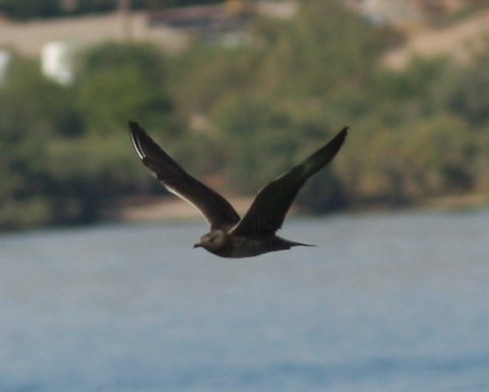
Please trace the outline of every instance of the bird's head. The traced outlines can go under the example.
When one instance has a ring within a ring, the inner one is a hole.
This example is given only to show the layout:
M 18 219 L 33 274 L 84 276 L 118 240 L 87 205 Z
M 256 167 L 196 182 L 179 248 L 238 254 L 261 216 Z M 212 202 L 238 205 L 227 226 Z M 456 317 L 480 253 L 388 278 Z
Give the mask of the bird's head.
M 202 236 L 199 243 L 194 244 L 193 248 L 202 247 L 211 252 L 216 251 L 224 247 L 226 240 L 226 235 L 224 231 L 218 229 L 210 232 Z

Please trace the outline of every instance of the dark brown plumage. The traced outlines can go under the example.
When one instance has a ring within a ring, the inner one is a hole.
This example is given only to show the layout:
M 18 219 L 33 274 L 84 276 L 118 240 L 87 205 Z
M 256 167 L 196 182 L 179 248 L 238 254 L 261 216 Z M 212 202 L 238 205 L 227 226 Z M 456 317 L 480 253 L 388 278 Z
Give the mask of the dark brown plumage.
M 280 250 L 289 249 L 294 246 L 312 246 L 307 244 L 286 240 L 276 235 L 276 231 L 281 228 L 286 215 L 299 191 L 308 179 L 329 163 L 340 149 L 347 135 L 346 127 L 335 136 L 332 140 L 301 163 L 263 188 L 258 194 L 245 216 L 241 219 L 239 215 L 226 199 L 191 176 L 154 142 L 138 124 L 131 121 L 129 125 L 131 137 L 136 151 L 146 167 L 164 184 L 167 189 L 196 207 L 204 215 L 210 226 L 211 231 L 203 236 L 194 247 L 202 247 L 218 256 L 235 258 L 255 256 L 264 253 Z

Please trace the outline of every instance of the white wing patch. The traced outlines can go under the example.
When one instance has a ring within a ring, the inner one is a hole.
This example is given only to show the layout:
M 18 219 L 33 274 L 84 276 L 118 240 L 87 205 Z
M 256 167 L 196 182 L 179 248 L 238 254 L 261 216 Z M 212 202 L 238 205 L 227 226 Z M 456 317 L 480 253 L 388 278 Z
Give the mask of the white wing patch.
M 173 194 L 180 198 L 192 206 L 202 215 L 209 225 L 211 225 L 211 223 L 207 217 L 202 211 L 195 203 L 188 199 L 184 196 L 178 192 L 173 188 L 169 186 L 162 181 L 160 181 L 164 184 L 165 188 Z

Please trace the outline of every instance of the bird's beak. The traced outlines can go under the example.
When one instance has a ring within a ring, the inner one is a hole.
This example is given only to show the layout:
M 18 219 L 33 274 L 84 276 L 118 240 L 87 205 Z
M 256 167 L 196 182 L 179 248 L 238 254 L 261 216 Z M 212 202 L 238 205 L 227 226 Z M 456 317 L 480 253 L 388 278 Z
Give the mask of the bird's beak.
M 195 243 L 193 246 L 194 249 L 200 247 L 202 247 L 202 244 L 200 243 Z

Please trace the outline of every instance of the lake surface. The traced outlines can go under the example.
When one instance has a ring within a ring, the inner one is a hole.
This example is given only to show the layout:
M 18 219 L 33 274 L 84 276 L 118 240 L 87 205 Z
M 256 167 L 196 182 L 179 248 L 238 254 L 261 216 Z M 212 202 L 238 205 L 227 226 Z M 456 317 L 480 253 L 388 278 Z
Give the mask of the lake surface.
M 376 391 L 489 391 L 489 210 L 454 213 L 424 212 L 366 215 L 338 215 L 325 218 L 288 220 L 281 234 L 286 238 L 319 244 L 314 248 L 297 248 L 245 260 L 224 260 L 191 246 L 207 228 L 203 223 L 119 225 L 0 235 L 0 391 L 32 392 L 43 391 L 173 391 L 260 391 Z

